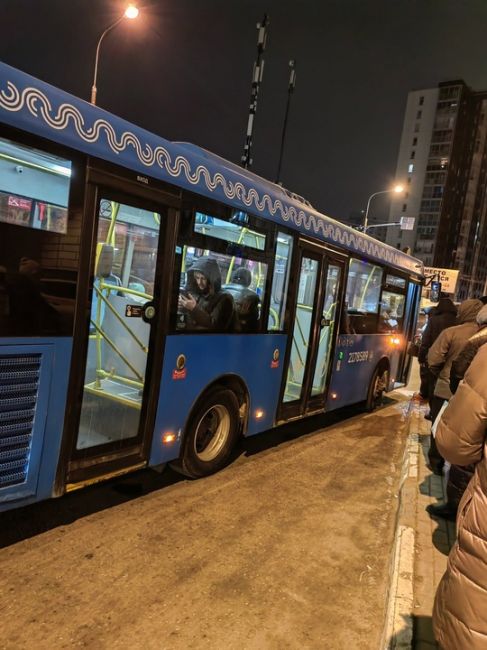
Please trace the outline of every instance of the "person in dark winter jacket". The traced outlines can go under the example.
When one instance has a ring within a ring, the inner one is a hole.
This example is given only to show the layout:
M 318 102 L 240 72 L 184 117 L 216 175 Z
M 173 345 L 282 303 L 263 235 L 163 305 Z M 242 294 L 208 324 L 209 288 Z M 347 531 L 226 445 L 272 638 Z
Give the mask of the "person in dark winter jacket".
M 437 306 L 429 313 L 427 326 L 421 337 L 421 343 L 418 355 L 418 361 L 421 363 L 426 363 L 429 349 L 443 330 L 456 324 L 457 309 L 450 298 L 442 297 L 439 301 Z
M 435 388 L 436 378 L 429 370 L 427 360 L 428 352 L 432 345 L 443 330 L 456 324 L 457 309 L 451 299 L 446 297 L 442 297 L 435 308 L 430 311 L 426 327 L 421 337 L 421 342 L 418 353 L 418 361 L 420 365 L 420 373 L 426 381 L 430 408 L 430 414 L 433 407 L 434 386 Z M 432 419 L 429 415 L 427 419 Z
M 449 472 L 447 484 L 447 500 L 446 504 L 428 506 L 427 509 L 430 514 L 455 521 L 459 503 L 475 470 L 475 465 L 463 466 L 452 464 Z M 450 374 L 450 389 L 453 395 L 480 347 L 487 343 L 487 304 L 485 304 L 477 315 L 476 320 L 480 330 L 471 337 L 453 362 Z
M 196 261 L 187 273 L 188 278 L 186 291 L 179 294 L 178 306 L 187 316 L 187 328 L 192 329 L 224 332 L 233 330 L 235 325 L 235 310 L 233 298 L 230 294 L 221 291 L 221 275 L 217 260 L 207 257 L 202 257 Z

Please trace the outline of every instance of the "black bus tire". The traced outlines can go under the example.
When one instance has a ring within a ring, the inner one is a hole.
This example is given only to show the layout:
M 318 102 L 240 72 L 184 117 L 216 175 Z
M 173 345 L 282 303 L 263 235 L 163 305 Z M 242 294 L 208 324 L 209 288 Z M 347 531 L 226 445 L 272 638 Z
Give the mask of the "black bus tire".
M 389 373 L 388 368 L 377 366 L 373 374 L 369 385 L 366 402 L 366 409 L 369 413 L 373 411 L 382 404 L 385 389 L 388 384 L 388 377 Z
M 175 469 L 192 478 L 199 478 L 217 472 L 229 462 L 233 448 L 239 435 L 239 404 L 235 395 L 231 390 L 216 388 L 205 395 L 199 402 L 189 419 L 183 444 L 183 448 L 179 463 L 174 465 Z

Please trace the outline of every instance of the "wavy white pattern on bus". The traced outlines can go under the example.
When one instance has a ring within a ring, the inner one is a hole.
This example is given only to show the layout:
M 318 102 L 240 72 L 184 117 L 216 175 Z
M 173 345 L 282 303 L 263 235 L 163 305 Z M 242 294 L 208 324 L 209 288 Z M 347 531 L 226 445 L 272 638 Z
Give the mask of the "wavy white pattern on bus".
M 184 176 L 190 184 L 197 185 L 202 182 L 213 192 L 220 187 L 228 199 L 238 199 L 248 208 L 254 206 L 260 213 L 267 209 L 273 216 L 277 214 L 285 222 L 291 222 L 325 238 L 396 265 L 409 267 L 413 271 L 422 271 L 413 262 L 402 254 L 371 239 L 327 221 L 322 216 L 310 214 L 301 209 L 285 205 L 280 199 L 273 200 L 269 194 L 260 195 L 255 188 L 247 188 L 243 183 L 227 180 L 219 171 L 213 174 L 203 165 L 198 165 L 192 172 L 190 160 L 178 154 L 173 161 L 170 152 L 163 146 L 152 147 L 148 144 L 142 145 L 138 137 L 130 131 L 124 131 L 118 139 L 114 127 L 104 119 L 97 119 L 91 127 L 86 127 L 84 118 L 79 109 L 71 104 L 64 103 L 59 106 L 55 115 L 48 97 L 38 89 L 27 86 L 21 93 L 12 82 L 7 81 L 7 90 L 0 91 L 0 106 L 11 112 L 17 112 L 26 107 L 33 116 L 42 120 L 53 129 L 60 131 L 66 129 L 71 121 L 79 137 L 89 143 L 96 143 L 105 132 L 108 145 L 117 154 L 132 146 L 140 162 L 148 168 L 156 165 L 174 178 Z

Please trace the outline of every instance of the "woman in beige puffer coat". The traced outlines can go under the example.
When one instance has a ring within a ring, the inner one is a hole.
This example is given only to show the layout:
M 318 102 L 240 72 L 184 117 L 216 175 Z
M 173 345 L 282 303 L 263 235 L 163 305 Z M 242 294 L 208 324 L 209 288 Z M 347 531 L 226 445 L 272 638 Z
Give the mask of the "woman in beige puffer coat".
M 429 371 L 432 376 L 437 377 L 431 401 L 431 415 L 433 423 L 440 411 L 444 401 L 451 399 L 451 393 L 449 385 L 451 365 L 470 337 L 478 331 L 478 325 L 475 318 L 483 305 L 479 299 L 467 299 L 459 305 L 457 315 L 458 324 L 443 330 L 430 348 L 427 356 Z M 429 463 L 433 472 L 441 475 L 444 461 L 437 449 L 436 442 L 431 434 L 430 441 L 430 448 L 428 452 Z
M 470 337 L 474 335 L 479 329 L 476 318 L 483 305 L 479 299 L 467 299 L 458 306 L 457 319 L 458 324 L 443 330 L 429 350 L 427 359 L 430 371 L 437 377 L 436 384 L 434 388 L 434 397 L 439 400 L 439 412 L 444 400 L 449 400 L 452 395 L 450 389 L 450 372 L 453 361 L 460 353 Z
M 487 343 L 478 351 L 457 391 L 444 412 L 437 427 L 436 440 L 439 451 L 449 462 L 464 466 L 472 463 L 476 464 L 475 473 L 466 490 L 459 505 L 457 521 L 457 540 L 450 553 L 446 572 L 441 581 L 436 594 L 433 616 L 433 625 L 436 638 L 442 650 L 487 650 L 487 420 Z

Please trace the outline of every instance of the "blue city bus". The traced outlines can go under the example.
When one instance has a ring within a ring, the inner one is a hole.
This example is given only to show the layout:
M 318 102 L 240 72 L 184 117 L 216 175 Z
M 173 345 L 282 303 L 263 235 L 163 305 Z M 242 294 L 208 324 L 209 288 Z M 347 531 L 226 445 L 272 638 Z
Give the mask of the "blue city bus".
M 422 262 L 319 213 L 303 198 L 192 144 L 169 142 L 7 65 L 0 64 L 0 508 L 5 510 L 49 498 L 145 467 L 160 468 L 169 462 L 189 477 L 203 477 L 227 465 L 238 436 L 252 436 L 283 423 L 362 402 L 371 410 L 385 392 L 406 381 L 408 368 L 407 343 L 414 333 L 423 273 Z M 208 322 L 201 322 L 184 301 L 204 296 Z M 193 287 L 199 270 L 213 268 L 209 289 L 200 294 Z M 225 318 L 209 316 L 217 304 L 226 306 Z

